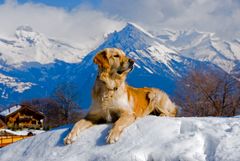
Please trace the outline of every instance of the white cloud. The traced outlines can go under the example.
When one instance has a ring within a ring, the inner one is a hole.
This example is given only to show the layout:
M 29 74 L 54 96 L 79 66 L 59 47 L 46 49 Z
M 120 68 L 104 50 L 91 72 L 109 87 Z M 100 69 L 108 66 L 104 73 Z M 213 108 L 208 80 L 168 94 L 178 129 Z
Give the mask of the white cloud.
M 83 44 L 89 44 L 86 42 L 95 42 L 96 39 L 100 39 L 104 33 L 111 32 L 122 27 L 123 26 L 123 22 L 115 20 L 109 16 L 105 16 L 102 12 L 93 10 L 85 6 L 81 6 L 71 11 L 67 11 L 61 8 L 52 7 L 40 4 L 27 3 L 23 4 L 18 4 L 14 1 L 8 1 L 8 2 L 0 6 L 0 20 L 1 24 L 0 29 L 0 35 L 6 37 L 13 36 L 17 27 L 21 25 L 27 25 L 32 26 L 34 30 L 45 34 L 51 37 L 63 40 L 69 42 L 73 42 L 80 45 Z
M 240 32 L 240 1 L 236 0 L 221 0 L 223 1 L 215 0 L 136 0 L 102 0 L 99 10 L 110 15 L 114 14 L 119 16 L 127 21 L 133 21 L 141 24 L 148 27 L 148 29 L 157 30 L 162 28 L 183 29 L 195 28 L 199 30 L 205 31 L 216 32 L 220 36 L 229 39 L 235 38 L 236 34 Z
M 53 37 L 77 44 L 91 44 L 93 39 L 99 39 L 104 34 L 123 27 L 125 21 L 131 21 L 137 23 L 147 29 L 156 31 L 163 28 L 182 29 L 186 29 L 195 28 L 202 31 L 216 32 L 220 36 L 227 39 L 231 39 L 236 37 L 237 33 L 240 33 L 240 2 L 236 0 L 210 0 L 212 1 L 206 0 L 102 0 L 97 6 L 91 5 L 92 1 L 82 0 L 81 5 L 70 11 L 67 11 L 63 9 L 39 4 L 28 3 L 22 4 L 17 4 L 14 0 L 10 0 L 7 4 L 0 5 L 0 20 L 1 24 L 0 29 L 0 35 L 7 36 L 14 33 L 15 29 L 20 25 L 30 25 L 37 31 L 44 33 L 49 36 Z

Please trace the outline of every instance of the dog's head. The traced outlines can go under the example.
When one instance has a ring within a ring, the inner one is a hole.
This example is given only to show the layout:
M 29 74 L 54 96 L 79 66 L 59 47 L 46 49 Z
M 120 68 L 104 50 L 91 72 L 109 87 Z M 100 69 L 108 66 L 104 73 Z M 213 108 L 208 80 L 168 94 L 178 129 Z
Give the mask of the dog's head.
M 105 85 L 106 83 L 107 88 L 112 89 L 117 89 L 125 80 L 127 75 L 133 68 L 134 61 L 126 56 L 124 52 L 122 50 L 114 48 L 107 48 L 97 54 L 94 59 L 94 64 L 95 62 L 98 66 L 99 74 L 99 78 Z

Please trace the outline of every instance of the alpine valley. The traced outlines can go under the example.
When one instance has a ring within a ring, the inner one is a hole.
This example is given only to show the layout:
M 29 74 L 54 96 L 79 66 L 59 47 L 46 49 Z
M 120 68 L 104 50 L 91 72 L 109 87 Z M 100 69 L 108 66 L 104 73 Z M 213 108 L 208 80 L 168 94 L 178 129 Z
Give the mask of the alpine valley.
M 114 47 L 122 49 L 127 55 L 135 60 L 135 68 L 129 75 L 127 81 L 130 85 L 137 87 L 149 86 L 150 87 L 157 87 L 167 92 L 168 94 L 173 95 L 176 82 L 183 76 L 189 72 L 196 69 L 205 70 L 214 70 L 220 73 L 227 73 L 237 77 L 240 73 L 240 39 L 229 41 L 222 40 L 213 33 L 200 32 L 195 30 L 181 31 L 175 31 L 167 29 L 152 33 L 146 31 L 141 27 L 133 23 L 129 23 L 121 30 L 110 33 L 99 46 L 93 49 L 88 47 L 78 48 L 63 42 L 50 38 L 45 35 L 34 31 L 30 26 L 21 26 L 16 29 L 15 38 L 11 39 L 0 37 L 0 105 L 5 106 L 12 104 L 19 103 L 24 100 L 35 98 L 41 98 L 50 96 L 57 85 L 64 83 L 74 84 L 79 92 L 79 98 L 78 102 L 82 108 L 88 108 L 91 101 L 91 90 L 97 74 L 97 67 L 92 60 L 96 53 L 105 48 L 110 47 Z

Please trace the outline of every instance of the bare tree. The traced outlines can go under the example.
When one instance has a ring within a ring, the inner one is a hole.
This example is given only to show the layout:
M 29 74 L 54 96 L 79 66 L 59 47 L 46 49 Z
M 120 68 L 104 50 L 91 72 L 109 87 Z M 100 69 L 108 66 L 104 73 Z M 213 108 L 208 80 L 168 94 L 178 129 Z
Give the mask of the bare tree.
M 239 109 L 240 103 L 240 94 L 239 81 L 235 79 L 231 76 L 227 74 L 223 75 L 217 73 L 212 71 L 210 72 L 193 71 L 188 75 L 181 79 L 177 84 L 175 101 L 181 106 L 181 112 L 183 116 L 232 116 L 236 115 L 237 109 Z
M 54 91 L 53 94 L 52 98 L 56 101 L 59 106 L 61 106 L 61 109 L 65 119 L 66 119 L 67 123 L 70 123 L 75 122 L 76 118 L 77 117 L 73 117 L 78 112 L 80 108 L 78 104 L 76 103 L 79 97 L 79 93 L 76 86 L 72 83 L 62 83 L 64 84 L 59 84 Z
M 45 116 L 44 123 L 44 129 L 49 129 L 54 128 L 59 126 L 64 125 L 68 123 L 74 123 L 82 118 L 83 118 L 83 114 L 80 108 L 79 108 L 75 110 L 71 111 L 69 118 L 66 118 L 64 111 L 61 105 L 53 99 L 51 98 L 42 98 L 38 99 L 34 99 L 25 101 L 20 104 L 28 107 L 34 110 L 42 112 Z
M 74 123 L 83 118 L 83 113 L 81 109 L 77 103 L 76 103 L 79 96 L 78 93 L 77 88 L 72 84 L 61 84 L 57 86 L 53 92 L 52 96 L 48 98 L 40 98 L 24 101 L 21 104 L 29 107 L 33 109 L 44 113 L 46 117 L 44 121 L 44 129 L 48 129 L 60 126 L 66 124 L 70 123 Z

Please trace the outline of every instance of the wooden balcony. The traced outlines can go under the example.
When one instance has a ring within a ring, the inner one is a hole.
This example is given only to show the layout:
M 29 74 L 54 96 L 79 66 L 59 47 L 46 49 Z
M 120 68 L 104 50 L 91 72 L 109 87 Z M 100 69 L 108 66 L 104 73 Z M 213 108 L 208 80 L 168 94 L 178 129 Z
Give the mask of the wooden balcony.
M 25 138 L 32 137 L 30 136 L 22 136 L 8 135 L 3 135 L 1 136 L 0 137 L 0 148 L 1 148 L 8 145 L 23 139 Z

